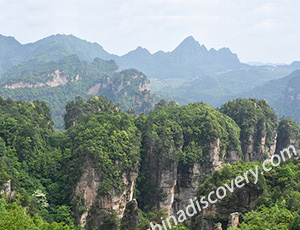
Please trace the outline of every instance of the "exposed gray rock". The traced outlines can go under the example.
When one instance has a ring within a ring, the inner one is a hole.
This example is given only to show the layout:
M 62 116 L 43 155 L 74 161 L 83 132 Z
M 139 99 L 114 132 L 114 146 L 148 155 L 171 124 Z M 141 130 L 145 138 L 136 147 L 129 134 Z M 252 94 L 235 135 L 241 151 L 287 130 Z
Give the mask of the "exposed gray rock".
M 214 230 L 222 230 L 222 226 L 221 223 L 217 223 L 215 226 Z
M 11 180 L 8 180 L 7 182 L 3 184 L 5 189 L 1 190 L 1 194 L 5 194 L 6 195 L 11 199 L 15 196 L 15 191 L 12 191 L 11 182 Z
M 237 228 L 239 224 L 239 214 L 240 213 L 236 212 L 231 214 L 230 213 L 229 220 L 227 228 L 234 227 L 232 228 Z
M 94 226 L 99 227 L 104 218 L 108 216 L 113 213 L 116 213 L 118 218 L 122 219 L 128 202 L 132 201 L 133 197 L 133 191 L 137 176 L 137 172 L 131 172 L 128 176 L 125 172 L 123 175 L 123 185 L 125 189 L 122 193 L 117 193 L 119 192 L 113 190 L 108 193 L 104 194 L 99 194 L 98 191 L 99 186 L 102 180 L 101 177 L 94 168 L 91 162 L 87 161 L 85 164 L 86 171 L 84 172 L 76 186 L 75 193 L 75 197 L 81 197 L 83 201 L 81 204 L 84 208 L 85 211 L 82 213 L 75 208 L 74 213 L 78 221 L 85 230 L 88 226 L 88 222 Z

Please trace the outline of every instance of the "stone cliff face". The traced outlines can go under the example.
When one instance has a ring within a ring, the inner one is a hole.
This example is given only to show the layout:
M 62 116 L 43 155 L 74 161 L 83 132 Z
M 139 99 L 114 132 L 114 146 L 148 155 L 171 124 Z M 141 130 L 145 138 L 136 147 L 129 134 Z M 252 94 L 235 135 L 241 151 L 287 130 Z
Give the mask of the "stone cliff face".
M 281 151 L 285 148 L 289 147 L 290 145 L 294 145 L 294 147 L 298 150 L 299 150 L 300 144 L 300 128 L 298 124 L 293 120 L 285 118 L 284 118 L 280 120 L 278 128 L 278 135 L 276 149 L 276 154 L 280 154 L 280 150 Z
M 56 87 L 58 86 L 67 84 L 69 81 L 67 77 L 65 76 L 63 71 L 57 70 L 52 73 L 41 75 L 43 76 L 38 76 L 37 78 L 42 80 L 44 81 L 34 83 L 34 84 L 22 81 L 16 83 L 10 84 L 5 85 L 4 88 L 12 89 L 23 88 L 35 88 L 47 86 L 52 87 Z M 76 76 L 70 79 L 70 81 L 75 82 L 73 81 L 78 81 L 81 79 L 79 75 L 76 75 Z
M 277 117 L 275 113 L 268 104 L 268 102 L 264 100 L 248 99 L 238 99 L 234 101 L 230 100 L 229 102 L 225 104 L 221 107 L 220 111 L 233 119 L 241 129 L 241 133 L 240 138 L 243 155 L 243 160 L 247 162 L 258 161 L 263 160 L 274 155 L 276 147 L 276 141 L 277 133 L 276 129 L 278 125 L 278 121 Z
M 243 213 L 248 212 L 254 209 L 255 205 L 261 196 L 263 191 L 255 188 L 245 188 L 247 187 L 237 190 L 236 195 L 224 204 L 220 205 L 220 204 L 213 205 L 196 217 L 192 230 L 212 230 L 219 229 L 217 230 L 227 229 L 230 227 L 237 227 L 239 223 L 239 213 Z M 276 131 L 273 133 L 271 144 L 267 145 L 265 141 L 267 136 L 263 135 L 257 135 L 261 136 L 259 149 L 252 138 L 241 143 L 243 147 L 243 155 L 242 160 L 249 162 L 256 161 L 260 161 L 275 154 L 280 154 L 280 151 L 292 144 L 299 150 L 300 138 L 300 127 L 293 120 L 284 118 L 280 121 Z M 224 222 L 216 224 L 213 219 L 218 215 L 219 217 L 220 215 L 224 216 L 229 215 L 228 220 L 224 220 Z M 232 205 L 225 206 L 227 203 Z M 267 132 L 263 131 L 262 134 Z
M 224 155 L 221 154 L 220 147 L 220 139 L 218 138 L 211 146 L 210 150 L 207 153 L 207 159 L 204 163 L 200 161 L 189 167 L 182 166 L 178 167 L 177 175 L 176 180 L 177 181 L 174 195 L 175 197 L 172 207 L 173 207 L 172 212 L 175 213 L 183 209 L 190 204 L 190 199 L 196 197 L 196 192 L 198 187 L 203 183 L 207 176 L 212 175 L 215 171 L 219 170 L 228 163 L 232 164 L 237 162 L 241 160 L 241 156 L 235 151 L 230 151 Z
M 216 171 L 220 169 L 228 163 L 232 164 L 241 160 L 241 156 L 234 150 L 228 152 L 224 155 L 221 154 L 220 145 L 221 140 L 219 138 L 212 143 L 208 152 L 204 153 L 206 157 L 205 161 L 199 161 L 192 165 L 191 166 L 183 165 L 176 161 L 169 162 L 167 167 L 162 166 L 168 161 L 159 160 L 157 153 L 155 153 L 152 148 L 148 153 L 148 159 L 150 164 L 154 164 L 151 167 L 151 181 L 158 186 L 158 191 L 164 196 L 155 197 L 155 193 L 151 198 L 151 202 L 161 210 L 166 208 L 168 216 L 175 215 L 180 210 L 185 210 L 186 206 L 190 204 L 190 199 L 196 197 L 197 188 L 201 185 L 208 176 L 213 174 Z M 219 207 L 212 207 L 212 209 L 206 212 L 202 218 L 198 217 L 197 229 L 206 230 L 215 229 L 215 224 L 208 219 L 203 218 L 209 216 L 218 212 Z M 245 197 L 243 206 L 251 206 L 257 198 L 257 195 L 253 196 L 245 191 L 245 194 L 241 193 L 241 196 Z M 169 154 L 173 155 L 174 153 L 171 147 Z M 236 210 L 232 210 L 234 213 Z
M 15 196 L 16 192 L 12 190 L 11 181 L 12 180 L 8 180 L 7 182 L 3 184 L 4 190 L 3 188 L 0 192 L 0 194 L 4 194 L 10 198 L 8 199 L 11 199 Z
M 271 144 L 269 145 L 266 144 L 266 133 L 264 129 L 261 133 L 255 133 L 251 135 L 249 139 L 243 138 L 241 140 L 243 155 L 242 159 L 247 162 L 251 162 L 265 160 L 263 159 L 269 158 L 274 155 L 276 148 L 277 136 L 277 132 L 273 132 Z M 255 140 L 254 136 L 259 136 L 259 138 Z
M 239 140 L 238 144 L 243 151 L 238 151 L 238 147 L 231 143 L 231 147 L 224 150 L 222 147 L 225 141 L 221 135 L 215 139 L 203 145 L 203 157 L 191 164 L 184 163 L 176 158 L 178 153 L 184 155 L 187 148 L 184 144 L 176 147 L 170 143 L 176 142 L 174 132 L 168 140 L 169 146 L 167 149 L 159 148 L 160 138 L 164 140 L 164 136 L 159 136 L 151 142 L 146 148 L 145 156 L 143 160 L 141 174 L 145 173 L 144 169 L 152 173 L 147 176 L 152 189 L 152 193 L 141 197 L 141 207 L 144 208 L 143 200 L 151 200 L 150 204 L 157 207 L 161 210 L 166 208 L 168 215 L 174 215 L 180 210 L 184 210 L 190 203 L 190 199 L 196 197 L 196 192 L 198 188 L 205 180 L 208 177 L 228 164 L 233 164 L 242 160 L 248 162 L 260 161 L 274 155 L 277 141 L 277 124 L 275 115 L 268 107 L 264 110 L 259 108 L 260 114 L 255 117 L 250 117 L 241 113 L 243 119 L 240 123 L 240 133 L 237 134 Z M 252 195 L 246 190 L 239 193 L 239 201 L 244 210 L 251 210 L 260 195 L 258 191 L 251 191 Z M 197 229 L 215 229 L 215 223 L 209 221 L 205 216 L 213 216 L 221 212 L 225 212 L 221 207 L 215 206 L 209 211 L 204 213 L 199 224 Z M 183 124 L 188 120 L 191 132 L 198 129 L 186 115 Z M 231 134 L 236 130 L 232 127 L 230 128 L 220 121 L 220 125 Z M 240 211 L 227 207 L 226 215 Z M 258 109 L 255 103 L 251 101 L 251 105 L 254 109 Z M 201 125 L 201 132 L 204 132 L 206 125 Z M 227 227 L 228 221 L 222 224 L 224 229 Z M 185 135 L 197 136 L 199 133 L 194 133 Z M 261 107 L 266 106 L 265 102 L 256 102 L 262 103 Z M 206 133 L 204 138 L 208 137 L 210 133 Z M 251 123 L 246 119 L 254 119 Z M 233 218 L 231 222 L 237 222 Z M 246 123 L 247 127 L 242 126 Z M 165 129 L 170 128 L 167 125 Z M 205 116 L 209 116 L 206 112 Z M 228 209 L 231 213 L 227 213 Z M 175 114 L 181 111 L 174 112 Z M 150 118 L 155 121 L 155 118 Z M 162 124 L 157 125 L 162 127 Z
M 149 206 L 155 206 L 160 210 L 166 209 L 169 216 L 175 214 L 180 210 L 187 206 L 192 198 L 196 197 L 196 190 L 204 181 L 207 177 L 223 167 L 228 163 L 232 164 L 241 160 L 241 154 L 238 147 L 234 147 L 235 143 L 239 143 L 238 136 L 239 128 L 233 123 L 228 123 L 226 127 L 222 116 L 220 113 L 220 123 L 217 127 L 224 126 L 222 130 L 224 132 L 231 130 L 231 134 L 235 133 L 229 142 L 220 137 L 218 137 L 208 143 L 202 142 L 201 138 L 195 145 L 193 138 L 198 138 L 197 125 L 190 124 L 187 128 L 184 122 L 199 124 L 197 119 L 202 116 L 205 123 L 209 118 L 209 114 L 203 110 L 203 115 L 200 114 L 191 119 L 187 115 L 183 121 L 177 121 L 177 124 L 183 123 L 182 130 L 188 129 L 186 134 L 179 132 L 178 135 L 173 132 L 169 135 L 163 132 L 169 129 L 170 123 L 175 120 L 166 122 L 166 128 L 161 124 L 155 124 L 153 128 L 158 127 L 157 136 L 153 137 L 147 137 L 147 133 L 153 133 L 151 126 L 147 125 L 144 131 L 146 132 L 145 141 L 149 143 L 144 145 L 145 153 L 142 160 L 141 171 L 142 178 L 147 178 L 142 183 L 150 184 L 147 188 L 143 188 L 143 184 L 139 185 L 138 189 L 142 192 L 139 202 L 142 208 Z M 196 151 L 199 158 L 191 163 L 185 162 L 186 160 L 181 160 L 179 155 L 184 156 L 188 156 L 191 151 Z M 176 142 L 181 143 L 177 138 L 182 138 L 183 144 L 176 145 Z M 203 134 L 204 138 L 209 138 L 210 133 Z M 179 108 L 174 114 L 178 114 L 183 113 Z M 223 149 L 226 141 L 228 149 Z M 174 128 L 174 130 L 180 130 L 181 128 Z M 148 119 L 152 122 L 155 118 Z M 199 111 L 196 105 L 195 111 Z M 191 133 L 193 129 L 195 133 Z M 229 120 L 226 122 L 233 122 Z
M 97 95 L 101 94 L 106 96 L 115 102 L 120 102 L 124 101 L 124 104 L 128 104 L 129 101 L 132 108 L 142 113 L 147 113 L 154 105 L 154 100 L 150 88 L 150 82 L 142 73 L 135 70 L 130 70 L 133 72 L 127 71 L 123 71 L 114 76 L 104 75 L 102 79 L 98 81 L 93 85 L 89 87 L 86 93 L 88 95 Z
M 93 167 L 93 164 L 89 162 L 85 162 L 85 168 L 86 170 L 81 177 L 76 187 L 75 192 L 75 197 L 81 202 L 78 202 L 76 207 L 74 207 L 74 212 L 78 221 L 84 229 L 88 229 L 90 227 L 97 228 L 103 221 L 106 217 L 115 212 L 117 216 L 120 220 L 122 219 L 128 202 L 132 201 L 133 197 L 133 191 L 135 184 L 137 176 L 137 172 L 131 172 L 129 175 L 123 174 L 123 181 L 124 191 L 120 193 L 116 191 L 112 190 L 105 194 L 99 194 L 98 189 L 102 181 L 101 177 Z
M 140 129 L 143 133 L 142 148 L 142 157 L 139 177 L 143 178 L 138 182 L 138 189 L 141 194 L 138 199 L 141 210 L 150 205 L 152 207 L 156 206 L 160 210 L 166 209 L 168 215 L 175 215 L 180 210 L 184 210 L 192 198 L 196 197 L 196 191 L 205 179 L 228 164 L 233 164 L 242 160 L 249 162 L 260 161 L 274 155 L 276 149 L 285 148 L 287 144 L 299 144 L 300 127 L 294 124 L 295 128 L 290 132 L 286 134 L 291 126 L 290 121 L 281 120 L 278 129 L 267 130 L 267 123 L 254 124 L 250 131 L 250 138 L 240 137 L 240 130 L 235 123 L 224 123 L 223 119 L 229 120 L 221 116 L 219 124 L 227 133 L 220 134 L 208 143 L 199 145 L 199 151 L 203 149 L 202 156 L 192 163 L 187 163 L 177 156 L 190 154 L 186 149 L 190 142 L 190 138 L 199 135 L 196 131 L 198 127 L 194 124 L 204 124 L 201 122 L 197 123 L 199 117 L 205 117 L 204 122 L 211 116 L 206 112 L 197 115 L 194 121 L 190 121 L 191 117 L 184 116 L 184 122 L 174 116 L 183 113 L 184 109 L 174 109 L 170 111 L 176 115 L 162 121 L 160 114 L 166 115 L 165 110 L 150 113 L 148 119 Z M 81 177 L 77 185 L 75 195 L 82 198 L 84 208 L 76 212 L 78 219 L 84 228 L 91 227 L 97 227 L 113 211 L 122 222 L 123 229 L 131 229 L 140 222 L 140 216 L 137 211 L 137 202 L 132 199 L 137 173 L 133 172 L 129 175 L 123 174 L 123 184 L 125 189 L 122 193 L 118 193 L 113 190 L 105 194 L 98 194 L 97 189 L 101 183 L 101 178 L 90 164 L 86 164 L 86 171 Z M 235 206 L 222 206 L 217 204 L 210 207 L 196 218 L 194 229 L 203 230 L 225 229 L 229 227 L 237 227 L 239 220 L 239 213 L 252 210 L 261 195 L 261 190 L 253 188 L 242 188 L 235 194 L 234 199 Z M 217 224 L 212 220 L 215 216 L 221 214 L 229 218 Z M 223 137 L 235 132 L 237 139 L 233 141 L 233 136 L 228 140 Z M 189 126 L 184 126 L 187 119 L 191 122 Z M 207 126 L 200 126 L 202 131 Z M 223 148 L 225 143 L 228 148 Z M 168 134 L 166 130 L 172 130 Z M 204 138 L 209 136 L 205 133 Z
M 180 164 L 176 161 L 172 162 L 166 167 L 159 168 L 159 161 L 155 152 L 149 151 L 149 161 L 153 164 L 151 167 L 151 181 L 155 181 L 161 194 L 164 194 L 157 200 L 156 204 L 159 209 L 166 209 L 169 216 L 172 215 L 185 208 L 190 203 L 190 199 L 196 197 L 197 188 L 201 185 L 208 176 L 213 174 L 216 171 L 222 169 L 227 163 L 232 164 L 242 160 L 242 157 L 234 150 L 228 152 L 224 155 L 221 154 L 220 147 L 220 140 L 219 138 L 213 143 L 212 143 L 209 151 L 205 153 L 207 159 L 203 162 L 199 161 L 190 166 Z M 275 149 L 268 154 L 274 154 Z M 169 153 L 173 154 L 171 149 Z M 236 210 L 232 210 L 233 213 Z

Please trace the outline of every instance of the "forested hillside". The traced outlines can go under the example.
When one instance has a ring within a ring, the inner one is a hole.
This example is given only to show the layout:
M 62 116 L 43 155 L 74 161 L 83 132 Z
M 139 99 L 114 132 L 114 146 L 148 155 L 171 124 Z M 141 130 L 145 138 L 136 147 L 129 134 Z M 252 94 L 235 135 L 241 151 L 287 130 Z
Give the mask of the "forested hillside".
M 64 57 L 75 54 L 79 56 L 82 60 L 93 61 L 95 57 L 100 57 L 106 60 L 111 60 L 113 56 L 107 53 L 99 44 L 93 43 L 88 42 L 75 37 L 71 35 L 61 35 L 57 34 L 40 40 L 36 42 L 23 45 L 14 38 L 0 35 L 0 76 L 8 69 L 13 66 L 22 63 L 37 63 L 41 64 L 46 63 L 52 61 L 58 61 Z
M 280 96 L 276 101 L 274 104 L 274 106 L 277 112 L 282 116 L 287 116 L 293 119 L 299 124 L 300 124 L 300 71 L 295 71 L 289 78 L 289 80 L 287 84 L 285 84 L 285 87 Z
M 5 100 L 0 97 L 0 141 L 1 145 L 0 156 L 0 181 L 1 189 L 0 210 L 1 214 L 0 221 L 0 229 L 64 229 L 75 228 L 73 218 L 70 211 L 70 207 L 63 204 L 63 193 L 59 192 L 62 184 L 60 179 L 63 175 L 60 172 L 65 155 L 60 148 L 60 143 L 62 140 L 62 133 L 55 133 L 49 107 L 43 102 L 35 101 L 28 104 L 20 101 Z M 69 227 L 64 225 L 69 223 Z
M 240 95 L 237 96 L 245 98 L 243 97 L 259 98 L 267 100 L 271 105 L 273 105 L 279 100 L 288 84 L 291 79 L 300 76 L 300 71 L 296 70 L 289 75 L 275 80 L 272 80 L 266 83 L 261 86 L 259 86 L 245 92 L 238 94 Z
M 55 126 L 58 129 L 63 129 L 63 125 L 64 108 L 66 103 L 75 97 L 80 96 L 85 99 L 95 95 L 103 95 L 116 104 L 119 104 L 121 109 L 126 111 L 132 107 L 138 113 L 146 113 L 154 106 L 154 98 L 150 91 L 150 82 L 144 74 L 136 70 L 132 69 L 126 70 L 119 72 L 117 64 L 113 61 L 104 61 L 99 58 L 95 58 L 93 62 L 81 61 L 77 55 L 72 55 L 63 58 L 57 62 L 50 62 L 42 64 L 38 64 L 34 62 L 25 63 L 12 67 L 6 71 L 0 84 L 0 96 L 7 98 L 9 97 L 15 100 L 31 101 L 36 100 L 43 100 L 50 106 Z
M 235 191 L 213 207 L 215 215 L 208 214 L 191 224 L 190 229 L 199 229 L 203 222 L 211 226 L 220 222 L 223 228 L 227 230 L 229 215 L 238 211 L 241 215 L 240 220 L 240 224 L 238 228 L 228 228 L 233 229 L 253 230 L 258 229 L 286 229 L 295 230 L 300 228 L 299 203 L 299 178 L 300 169 L 298 160 L 290 160 L 290 161 L 273 170 L 262 175 L 259 178 L 258 184 L 254 185 L 252 182 L 242 188 Z M 255 168 L 256 163 L 238 163 L 234 165 L 228 165 L 208 179 L 199 187 L 198 192 L 199 197 L 206 195 L 211 191 L 233 179 L 235 175 L 241 175 L 247 170 Z
M 143 114 L 138 116 L 120 111 L 118 106 L 101 96 L 84 101 L 81 97 L 66 104 L 65 124 L 66 130 L 62 132 L 55 131 L 49 107 L 43 102 L 35 101 L 27 103 L 0 98 L 0 192 L 0 229 L 59 229 L 144 230 L 149 229 L 150 221 L 160 224 L 162 219 L 185 208 L 191 198 L 203 195 L 255 165 L 257 161 L 266 159 L 291 144 L 299 149 L 300 127 L 292 120 L 285 118 L 278 121 L 275 114 L 266 101 L 253 99 L 229 101 L 219 111 L 204 103 L 195 103 L 180 107 L 173 102 L 162 101 L 147 115 Z M 241 213 L 239 229 L 298 229 L 299 220 L 297 203 L 299 178 L 298 160 L 292 160 L 258 178 L 260 183 L 239 189 L 217 204 L 213 212 L 200 213 L 198 217 L 172 228 L 181 230 L 206 229 L 213 230 L 215 224 L 219 223 L 227 230 L 229 215 L 234 212 Z M 249 197 L 249 203 L 244 197 Z

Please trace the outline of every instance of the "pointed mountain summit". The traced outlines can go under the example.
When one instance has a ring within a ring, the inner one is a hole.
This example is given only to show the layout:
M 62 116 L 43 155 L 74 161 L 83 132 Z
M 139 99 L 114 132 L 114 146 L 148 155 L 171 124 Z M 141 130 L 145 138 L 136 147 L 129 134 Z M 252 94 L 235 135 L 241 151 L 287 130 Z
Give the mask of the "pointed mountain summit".
M 138 46 L 135 50 L 131 51 L 128 53 L 120 57 L 118 57 L 114 60 L 120 65 L 121 70 L 122 69 L 134 68 L 139 69 L 147 69 L 151 65 L 152 55 L 147 49 L 140 46 Z
M 208 51 L 204 45 L 202 45 L 191 36 L 190 36 L 185 39 L 171 52 L 174 59 L 178 59 L 179 62 L 183 61 L 183 60 L 189 65 L 193 63 L 195 64 L 199 62 L 200 61 L 204 61 L 203 59 L 207 58 L 208 54 Z
M 151 54 L 147 49 L 140 46 L 138 46 L 135 51 L 143 53 Z
M 204 45 L 200 45 L 200 43 L 193 38 L 195 37 L 190 36 L 185 39 L 176 47 L 172 53 L 182 53 L 188 54 L 188 53 L 192 54 L 193 53 L 196 55 L 206 54 L 208 52 L 205 46 Z
M 131 51 L 123 56 L 127 56 L 134 55 L 140 56 L 144 56 L 145 57 L 153 55 L 147 50 L 147 49 L 140 46 L 138 46 L 135 50 Z
M 178 47 L 174 50 L 179 49 L 187 49 L 193 47 L 198 47 L 200 46 L 199 42 L 195 40 L 193 36 L 190 36 L 186 38 L 177 46 Z

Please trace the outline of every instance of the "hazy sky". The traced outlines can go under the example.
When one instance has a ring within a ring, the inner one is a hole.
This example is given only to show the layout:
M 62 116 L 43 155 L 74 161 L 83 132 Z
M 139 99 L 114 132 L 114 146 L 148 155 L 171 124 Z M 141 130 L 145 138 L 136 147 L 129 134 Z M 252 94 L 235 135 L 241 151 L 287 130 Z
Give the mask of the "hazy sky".
M 139 46 L 145 47 L 152 52 L 160 50 L 168 51 L 172 50 L 186 37 L 190 35 L 208 48 L 213 48 L 229 47 L 233 52 L 237 53 L 241 61 L 283 62 L 287 63 L 300 59 L 300 0 L 275 0 L 271 1 L 259 0 L 120 0 L 6 0 L 0 0 L 0 34 L 13 36 L 22 43 L 32 42 L 44 37 L 58 33 L 71 34 L 90 41 L 100 43 L 109 53 L 123 54 Z

